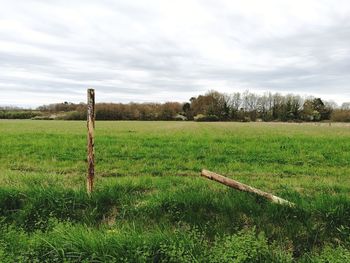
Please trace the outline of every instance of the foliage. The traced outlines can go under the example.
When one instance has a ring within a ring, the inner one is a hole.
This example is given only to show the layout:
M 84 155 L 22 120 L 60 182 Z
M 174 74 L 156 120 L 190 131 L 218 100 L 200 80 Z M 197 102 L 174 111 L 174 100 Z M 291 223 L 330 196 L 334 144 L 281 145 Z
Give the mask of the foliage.
M 87 119 L 87 115 L 86 111 L 70 111 L 72 112 L 67 112 L 67 113 L 56 119 L 71 120 L 85 120 Z
M 305 101 L 303 108 L 302 115 L 302 119 L 308 121 L 317 121 L 326 120 L 330 119 L 330 114 L 331 116 L 332 109 L 326 106 L 320 98 L 316 98 L 318 99 L 309 99 Z
M 331 120 L 335 122 L 350 122 L 350 110 L 340 109 L 338 109 L 333 111 L 331 116 Z
M 30 119 L 36 116 L 40 115 L 40 113 L 38 112 L 27 110 L 0 110 L 0 119 Z
M 214 115 L 207 115 L 199 114 L 194 117 L 195 122 L 196 121 L 201 122 L 206 122 L 219 121 L 219 120 L 218 116 Z
M 297 95 L 290 94 L 283 96 L 277 93 L 266 93 L 262 95 L 255 94 L 248 91 L 241 93 L 225 94 L 213 90 L 197 97 L 192 97 L 189 102 L 182 103 L 176 102 L 154 103 L 96 103 L 96 120 L 186 120 L 207 121 L 240 121 L 244 122 L 249 121 L 279 121 L 286 122 L 317 121 L 330 120 L 332 115 L 332 120 L 339 121 L 349 121 L 349 108 L 348 103 L 344 103 L 339 111 L 335 103 L 323 101 L 319 98 L 309 98 L 305 99 Z M 14 108 L 2 108 L 0 112 L 0 119 L 22 118 L 23 119 L 31 118 L 43 120 L 45 119 L 82 120 L 86 119 L 86 104 L 82 103 L 76 104 L 67 102 L 39 106 L 36 111 L 25 111 Z

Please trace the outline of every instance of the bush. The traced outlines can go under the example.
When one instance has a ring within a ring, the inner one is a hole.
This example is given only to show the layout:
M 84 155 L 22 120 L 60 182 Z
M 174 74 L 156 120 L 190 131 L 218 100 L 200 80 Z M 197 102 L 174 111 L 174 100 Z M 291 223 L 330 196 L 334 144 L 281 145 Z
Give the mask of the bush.
M 88 117 L 87 116 L 86 112 L 74 111 L 70 112 L 69 112 L 61 117 L 63 118 L 61 119 L 68 120 L 84 120 Z
M 0 111 L 0 119 L 30 119 L 36 116 L 40 115 L 40 113 L 31 111 L 7 111 L 3 110 L 5 111 Z
M 214 115 L 207 115 L 199 114 L 194 117 L 195 122 L 196 121 L 201 122 L 212 122 L 219 121 L 219 120 L 218 116 Z
M 36 116 L 30 119 L 35 120 L 54 120 L 56 119 L 56 115 L 46 115 L 42 116 Z
M 174 119 L 174 120 L 179 121 L 184 121 L 188 119 L 184 116 L 179 114 L 175 116 Z
M 337 122 L 350 122 L 350 110 L 335 110 L 332 112 L 331 119 L 332 121 Z

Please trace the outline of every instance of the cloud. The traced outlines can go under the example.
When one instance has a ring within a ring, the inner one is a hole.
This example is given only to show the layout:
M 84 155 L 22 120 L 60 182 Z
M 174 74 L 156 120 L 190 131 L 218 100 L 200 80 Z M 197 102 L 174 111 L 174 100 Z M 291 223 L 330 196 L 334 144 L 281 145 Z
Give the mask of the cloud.
M 0 104 L 35 105 L 63 101 L 81 102 L 85 100 L 86 87 L 96 88 L 97 101 L 127 102 L 132 101 L 166 101 L 170 100 L 185 101 L 212 88 L 227 93 L 249 89 L 256 92 L 270 91 L 288 93 L 310 94 L 339 102 L 350 101 L 350 59 L 350 24 L 348 20 L 350 9 L 349 1 L 319 1 L 315 0 L 301 1 L 285 1 L 269 0 L 265 1 L 197 0 L 166 1 L 162 0 L 133 1 L 89 0 L 58 1 L 46 0 L 8 1 L 0 0 L 1 7 L 0 14 L 0 89 L 2 93 Z

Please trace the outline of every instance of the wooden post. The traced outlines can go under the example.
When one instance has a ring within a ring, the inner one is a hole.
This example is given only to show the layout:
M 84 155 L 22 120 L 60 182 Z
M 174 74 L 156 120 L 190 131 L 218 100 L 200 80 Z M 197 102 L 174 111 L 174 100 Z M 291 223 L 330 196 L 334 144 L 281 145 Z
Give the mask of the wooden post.
M 201 174 L 202 176 L 207 178 L 218 182 L 230 187 L 238 190 L 241 191 L 253 193 L 263 197 L 274 203 L 285 205 L 292 207 L 296 205 L 286 200 L 268 193 L 244 184 L 234 180 L 212 172 L 206 170 L 202 170 Z
M 94 139 L 95 117 L 95 94 L 94 89 L 88 89 L 87 92 L 87 128 L 88 132 L 87 139 L 87 160 L 88 164 L 87 179 L 87 192 L 89 195 L 92 193 L 94 184 Z

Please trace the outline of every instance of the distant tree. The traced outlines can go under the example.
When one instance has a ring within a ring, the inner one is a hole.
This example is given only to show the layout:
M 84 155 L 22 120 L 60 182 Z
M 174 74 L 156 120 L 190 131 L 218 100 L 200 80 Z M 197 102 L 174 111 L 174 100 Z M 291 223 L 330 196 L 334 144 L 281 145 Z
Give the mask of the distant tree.
M 231 110 L 231 114 L 230 115 L 231 119 L 236 120 L 240 119 L 239 118 L 239 111 L 241 107 L 242 103 L 242 101 L 241 94 L 238 92 L 234 93 L 229 97 L 229 106 Z
M 350 102 L 345 102 L 341 105 L 341 109 L 344 110 L 350 110 Z
M 326 106 L 321 99 L 322 98 L 317 98 L 313 100 L 313 102 L 314 110 L 318 112 L 320 115 L 320 120 L 325 120 L 330 119 L 330 114 L 331 116 L 332 109 L 331 109 L 327 107 Z
M 304 99 L 297 95 L 289 94 L 284 96 L 278 93 L 265 93 L 262 95 L 255 94 L 248 91 L 241 93 L 237 92 L 229 95 L 212 90 L 200 96 L 190 98 L 190 102 L 182 103 L 175 102 L 157 103 L 99 103 L 96 104 L 96 118 L 102 120 L 175 120 L 183 119 L 192 120 L 197 116 L 196 120 L 207 121 L 214 121 L 219 120 L 226 121 L 230 120 L 243 121 L 254 121 L 258 119 L 265 121 L 296 121 L 300 120 L 309 121 L 317 121 L 326 120 L 331 118 L 346 119 L 347 110 L 350 110 L 350 103 L 344 103 L 341 108 L 344 111 L 337 111 L 332 115 L 332 111 L 339 108 L 334 102 L 325 102 L 318 98 L 311 97 Z M 67 115 L 67 118 L 82 118 L 86 112 L 86 104 L 82 103 L 76 104 L 65 101 L 66 102 L 40 106 L 36 109 L 43 113 L 58 113 Z M 3 116 L 13 116 L 10 114 L 4 113 Z
M 199 95 L 197 98 L 191 99 L 191 108 L 194 116 L 201 114 L 205 116 L 217 116 L 212 118 L 213 119 L 224 120 L 228 120 L 230 117 L 230 104 L 229 100 L 230 100 L 229 96 L 223 94 L 216 91 L 210 91 L 203 95 Z M 205 119 L 204 117 L 200 119 Z
M 302 105 L 302 100 L 300 96 L 296 96 L 291 94 L 288 94 L 284 99 L 284 104 L 283 108 L 282 117 L 281 119 L 284 121 L 296 120 L 300 119 L 300 113 Z
M 257 119 L 258 107 L 258 96 L 255 94 L 248 91 L 245 91 L 242 95 L 243 108 L 249 118 L 254 121 Z
M 302 115 L 304 120 L 313 121 L 317 121 L 330 119 L 332 109 L 326 106 L 320 98 L 315 98 L 313 99 L 307 99 L 304 104 L 303 106 L 303 110 Z
M 163 120 L 170 120 L 174 119 L 176 115 L 180 112 L 182 108 L 180 103 L 174 102 L 168 102 L 161 105 L 160 115 L 160 119 Z
M 350 109 L 334 109 L 336 110 L 332 111 L 331 118 L 332 121 L 337 122 L 350 122 Z
M 193 112 L 191 108 L 191 104 L 187 102 L 188 103 L 184 103 L 182 109 L 184 113 L 184 115 L 187 119 L 188 120 L 193 120 Z
M 313 99 L 308 99 L 304 102 L 303 106 L 302 115 L 302 119 L 306 121 L 314 121 L 318 119 L 319 113 L 317 112 L 315 112 L 313 101 Z
M 273 95 L 273 99 L 272 114 L 272 118 L 275 120 L 283 120 L 284 118 L 284 111 L 285 113 L 284 104 L 284 97 L 281 95 L 277 93 Z
M 257 108 L 259 116 L 262 120 L 267 121 L 272 120 L 272 116 L 271 112 L 272 102 L 269 96 L 272 94 L 266 94 L 265 92 L 265 94 L 259 97 L 258 98 L 257 104 Z

